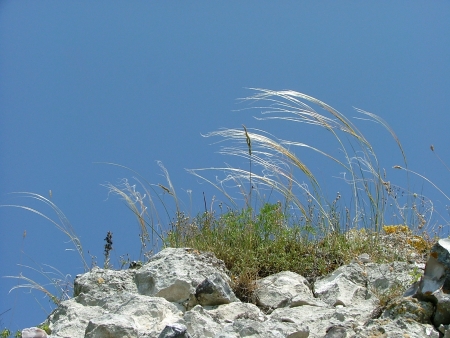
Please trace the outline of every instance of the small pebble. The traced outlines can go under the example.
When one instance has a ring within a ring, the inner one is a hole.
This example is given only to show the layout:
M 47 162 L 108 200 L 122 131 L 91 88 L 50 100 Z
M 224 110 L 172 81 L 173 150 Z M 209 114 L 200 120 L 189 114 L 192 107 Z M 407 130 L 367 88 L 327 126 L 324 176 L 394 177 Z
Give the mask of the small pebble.
M 358 256 L 358 260 L 363 263 L 369 263 L 371 261 L 370 258 L 369 254 L 365 253 L 362 254 Z

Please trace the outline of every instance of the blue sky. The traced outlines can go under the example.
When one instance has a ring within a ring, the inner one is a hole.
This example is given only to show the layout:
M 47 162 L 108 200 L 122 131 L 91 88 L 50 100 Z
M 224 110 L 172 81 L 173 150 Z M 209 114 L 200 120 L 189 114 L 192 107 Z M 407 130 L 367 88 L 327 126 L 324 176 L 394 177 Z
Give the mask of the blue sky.
M 346 1 L 334 2 L 293 1 L 277 2 L 246 1 L 216 2 L 68 2 L 57 1 L 35 2 L 1 1 L 0 9 L 0 204 L 27 204 L 52 217 L 52 211 L 40 204 L 7 193 L 26 191 L 48 196 L 51 189 L 52 200 L 67 216 L 85 247 L 101 266 L 106 231 L 114 232 L 113 260 L 126 253 L 134 257 L 139 253 L 138 225 L 132 214 L 116 196 L 109 196 L 103 184 L 133 177 L 128 170 L 95 162 L 113 162 L 132 168 L 152 183 L 165 183 L 156 161 L 161 160 L 169 172 L 180 199 L 184 200 L 193 214 L 203 210 L 203 193 L 209 202 L 217 192 L 186 172 L 185 168 L 221 166 L 226 162 L 246 166 L 246 161 L 234 161 L 217 154 L 220 146 L 200 135 L 222 127 L 239 128 L 244 124 L 248 127 L 261 128 L 279 137 L 308 143 L 328 151 L 338 151 L 338 147 L 311 127 L 297 124 L 254 120 L 259 111 L 235 111 L 245 106 L 236 99 L 254 94 L 247 88 L 292 89 L 313 96 L 329 104 L 350 118 L 357 115 L 353 106 L 381 116 L 396 132 L 406 151 L 409 167 L 436 182 L 443 191 L 450 191 L 449 173 L 429 149 L 432 143 L 439 155 L 449 164 L 450 86 L 450 6 L 449 2 L 389 1 L 365 2 Z M 73 277 L 84 269 L 66 237 L 50 223 L 37 215 L 13 208 L 0 208 L 1 276 L 27 274 L 39 280 L 39 276 L 16 264 L 48 264 Z M 14 330 L 41 323 L 50 309 L 49 302 L 38 293 L 29 294 L 22 290 L 7 293 L 18 281 L 0 278 L 1 312 L 12 309 L 1 317 L 3 324 Z M 377 151 L 381 164 L 392 178 L 397 177 L 391 166 L 401 163 L 401 155 L 387 132 L 372 123 L 355 121 Z M 307 160 L 333 198 L 336 172 Z M 445 209 L 447 201 L 427 183 L 417 179 L 412 185 Z M 192 208 L 189 201 L 188 190 L 192 190 Z

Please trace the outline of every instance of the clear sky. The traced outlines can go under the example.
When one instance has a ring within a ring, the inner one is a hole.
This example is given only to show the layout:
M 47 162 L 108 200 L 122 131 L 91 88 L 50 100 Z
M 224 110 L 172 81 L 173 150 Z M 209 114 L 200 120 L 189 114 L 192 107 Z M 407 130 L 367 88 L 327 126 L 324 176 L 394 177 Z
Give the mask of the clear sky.
M 165 183 L 156 161 L 161 160 L 169 172 L 179 196 L 194 214 L 203 209 L 203 191 L 208 201 L 218 192 L 187 173 L 184 168 L 219 167 L 232 160 L 217 154 L 220 146 L 200 135 L 222 127 L 241 128 L 242 124 L 266 130 L 279 137 L 308 143 L 328 151 L 338 151 L 338 144 L 328 144 L 325 138 L 306 125 L 254 120 L 257 111 L 234 111 L 243 107 L 236 99 L 252 95 L 251 87 L 295 90 L 319 98 L 351 118 L 358 115 L 353 106 L 381 116 L 395 130 L 405 149 L 410 168 L 431 179 L 444 191 L 450 191 L 449 173 L 430 150 L 431 143 L 445 162 L 450 163 L 448 148 L 450 141 L 450 3 L 443 1 L 428 2 L 418 1 L 251 1 L 129 2 L 5 1 L 0 6 L 0 204 L 27 204 L 55 219 L 53 212 L 44 205 L 8 194 L 24 190 L 50 198 L 67 216 L 87 251 L 102 265 L 104 240 L 108 230 L 114 233 L 113 262 L 126 253 L 135 258 L 139 251 L 139 229 L 135 218 L 118 197 L 110 196 L 102 184 L 133 177 L 130 171 L 96 162 L 113 162 L 132 168 L 152 183 Z M 84 270 L 69 240 L 49 222 L 34 214 L 11 208 L 0 208 L 0 276 L 25 274 L 45 283 L 39 275 L 18 265 L 48 264 L 73 277 Z M 14 330 L 40 323 L 50 310 L 49 302 L 38 293 L 29 294 L 24 290 L 8 292 L 18 281 L 0 277 L 0 313 L 12 309 L 0 317 L 4 325 Z M 355 121 L 373 144 L 389 177 L 395 177 L 391 166 L 401 164 L 401 155 L 387 132 L 373 123 Z M 306 160 L 334 197 L 334 180 L 339 174 Z M 445 216 L 446 199 L 425 182 L 417 180 L 414 187 L 440 205 Z M 192 190 L 192 208 L 189 201 L 188 190 Z

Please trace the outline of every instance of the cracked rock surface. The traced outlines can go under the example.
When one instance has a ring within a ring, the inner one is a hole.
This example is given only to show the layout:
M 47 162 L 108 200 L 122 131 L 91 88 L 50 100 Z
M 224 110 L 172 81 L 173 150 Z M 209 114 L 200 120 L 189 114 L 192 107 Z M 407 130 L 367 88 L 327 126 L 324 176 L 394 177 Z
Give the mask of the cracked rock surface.
M 193 338 L 214 337 L 288 337 L 292 338 L 315 337 L 437 337 L 450 336 L 447 330 L 450 319 L 450 298 L 447 293 L 450 289 L 450 240 L 440 240 L 432 249 L 424 274 L 415 285 L 413 276 L 417 274 L 417 265 L 399 262 L 384 264 L 371 263 L 367 257 L 359 258 L 311 284 L 302 276 L 287 270 L 257 281 L 255 293 L 256 304 L 243 303 L 234 294 L 230 286 L 230 279 L 224 264 L 212 254 L 186 248 L 170 248 L 162 250 L 139 268 L 118 271 L 95 268 L 89 272 L 76 277 L 74 285 L 74 298 L 61 303 L 50 315 L 46 321 L 52 331 L 51 336 L 36 328 L 26 329 L 24 337 L 80 338 L 85 337 L 141 337 L 150 338 L 189 337 Z M 380 299 L 389 295 L 389 291 L 400 285 L 405 288 L 412 286 L 405 295 L 388 301 L 386 306 L 381 306 Z

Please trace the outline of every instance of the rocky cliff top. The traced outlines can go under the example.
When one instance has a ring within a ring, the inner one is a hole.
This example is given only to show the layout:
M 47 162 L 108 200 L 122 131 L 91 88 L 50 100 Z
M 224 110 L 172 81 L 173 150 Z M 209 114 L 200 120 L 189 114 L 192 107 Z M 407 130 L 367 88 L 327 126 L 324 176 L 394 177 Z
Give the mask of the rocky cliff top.
M 223 262 L 212 254 L 187 248 L 168 248 L 153 256 L 147 263 L 132 269 L 118 271 L 95 268 L 89 272 L 76 277 L 74 285 L 74 297 L 58 306 L 45 322 L 51 332 L 48 337 L 60 338 L 65 337 L 167 337 L 333 337 L 431 337 L 450 336 L 445 330 L 450 321 L 450 307 L 446 299 L 447 285 L 447 274 L 450 261 L 448 251 L 450 240 L 441 240 L 432 248 L 424 276 L 421 264 L 410 262 L 372 263 L 368 255 L 362 255 L 349 264 L 342 266 L 327 276 L 318 279 L 312 284 L 304 277 L 288 270 L 259 280 L 255 283 L 254 304 L 241 302 L 232 291 L 230 278 Z M 23 338 L 48 336 L 43 330 L 32 328 L 23 331 Z M 410 286 L 406 294 L 401 293 Z

